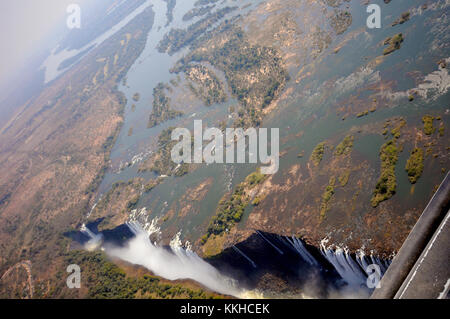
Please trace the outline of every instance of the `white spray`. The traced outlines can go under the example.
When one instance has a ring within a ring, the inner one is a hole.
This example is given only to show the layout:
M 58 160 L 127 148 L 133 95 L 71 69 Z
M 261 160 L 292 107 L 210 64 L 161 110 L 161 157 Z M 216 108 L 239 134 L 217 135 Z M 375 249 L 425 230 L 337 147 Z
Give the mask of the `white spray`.
M 338 273 L 349 285 L 358 287 L 364 285 L 366 282 L 366 275 L 358 265 L 352 258 L 349 253 L 348 249 L 345 249 L 338 247 L 334 250 L 330 247 L 326 247 L 325 244 L 329 241 L 325 239 L 321 241 L 321 251 L 323 255 L 334 267 Z
M 101 245 L 103 237 L 101 234 L 96 234 L 92 232 L 89 228 L 88 229 L 84 223 L 81 228 L 81 232 L 85 234 L 90 238 L 89 240 L 85 245 L 86 249 L 90 251 L 92 251 L 96 249 Z
M 358 287 L 366 285 L 367 278 L 370 274 L 366 272 L 371 263 L 380 266 L 381 276 L 385 273 L 390 264 L 389 260 L 384 261 L 373 255 L 373 251 L 369 257 L 365 253 L 363 248 L 362 248 L 356 252 L 356 263 L 350 254 L 348 249 L 339 247 L 326 246 L 329 240 L 325 238 L 321 241 L 320 246 L 322 255 L 332 264 L 338 273 L 347 284 Z
M 222 275 L 212 266 L 203 260 L 188 247 L 187 249 L 182 245 L 179 232 L 170 243 L 170 250 L 151 242 L 149 237 L 155 229 L 154 224 L 150 223 L 154 227 L 147 227 L 148 231 L 145 231 L 139 223 L 135 222 L 126 223 L 136 236 L 130 240 L 125 247 L 110 247 L 106 250 L 109 255 L 126 261 L 134 264 L 144 266 L 156 275 L 170 280 L 191 279 L 198 282 L 208 288 L 219 293 L 240 297 L 244 292 L 237 288 L 235 282 L 231 279 Z
M 294 236 L 292 236 L 292 239 L 288 237 L 285 237 L 288 243 L 292 245 L 302 258 L 311 265 L 314 266 L 318 266 L 319 264 L 312 255 L 311 255 L 303 244 L 302 241 Z

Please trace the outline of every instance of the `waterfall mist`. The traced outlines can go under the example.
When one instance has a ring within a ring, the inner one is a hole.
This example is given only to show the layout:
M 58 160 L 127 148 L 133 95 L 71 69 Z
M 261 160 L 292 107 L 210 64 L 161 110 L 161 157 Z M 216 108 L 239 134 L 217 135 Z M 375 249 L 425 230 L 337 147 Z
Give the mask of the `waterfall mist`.
M 166 247 L 160 244 L 162 237 L 157 218 L 151 219 L 145 208 L 131 212 L 128 222 L 120 227 L 120 234 L 96 233 L 83 225 L 81 232 L 90 238 L 84 244 L 86 249 L 93 250 L 100 248 L 109 256 L 146 268 L 156 275 L 169 280 L 193 280 L 211 291 L 240 298 L 366 298 L 370 296 L 372 290 L 368 287 L 367 281 L 370 274 L 368 265 L 377 265 L 382 276 L 389 266 L 390 260 L 382 260 L 372 255 L 365 255 L 363 248 L 351 255 L 347 248 L 328 244 L 328 239 L 321 240 L 320 249 L 310 245 L 295 236 L 289 237 L 266 233 L 258 230 L 246 240 L 223 251 L 219 257 L 208 262 L 199 257 L 191 248 L 189 241 L 183 244 L 178 233 Z M 124 242 L 114 241 L 114 237 L 129 238 Z M 274 284 L 266 286 L 268 280 L 264 279 L 268 274 Z M 278 291 L 280 282 L 284 282 L 282 289 Z
M 184 248 L 179 239 L 179 234 L 171 241 L 170 250 L 151 242 L 149 235 L 138 223 L 129 223 L 128 225 L 135 235 L 135 237 L 129 240 L 124 247 L 106 247 L 107 254 L 113 257 L 147 268 L 156 275 L 170 280 L 191 279 L 201 284 L 210 290 L 227 295 L 231 295 L 239 298 L 244 292 L 236 287 L 236 283 L 231 279 L 220 274 L 218 270 L 206 262 L 190 249 L 188 245 Z

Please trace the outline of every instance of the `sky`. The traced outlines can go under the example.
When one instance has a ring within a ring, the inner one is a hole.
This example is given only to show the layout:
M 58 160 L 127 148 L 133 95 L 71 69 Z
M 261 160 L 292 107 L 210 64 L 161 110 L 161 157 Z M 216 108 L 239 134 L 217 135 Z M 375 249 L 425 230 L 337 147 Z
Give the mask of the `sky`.
M 0 40 L 2 44 L 2 49 L 0 55 L 0 85 L 5 83 L 10 76 L 17 71 L 20 66 L 27 62 L 32 53 L 42 49 L 46 45 L 50 45 L 43 41 L 54 29 L 66 27 L 65 23 L 67 15 L 66 10 L 69 4 L 74 3 L 80 4 L 81 9 L 88 0 L 2 0 L 0 3 Z

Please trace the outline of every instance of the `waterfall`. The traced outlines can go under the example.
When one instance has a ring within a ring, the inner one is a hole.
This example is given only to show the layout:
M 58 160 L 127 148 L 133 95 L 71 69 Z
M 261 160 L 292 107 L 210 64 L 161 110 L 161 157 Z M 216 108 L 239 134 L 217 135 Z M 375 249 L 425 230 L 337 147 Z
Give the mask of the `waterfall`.
M 89 228 L 87 228 L 85 224 L 83 224 L 80 230 L 82 233 L 86 234 L 89 238 L 88 242 L 85 245 L 86 249 L 90 251 L 97 249 L 101 244 L 102 243 L 103 235 L 101 234 L 96 234 L 92 232 Z
M 313 266 L 319 266 L 319 264 L 312 255 L 311 255 L 303 244 L 302 241 L 294 236 L 291 237 L 293 238 L 285 237 L 285 238 L 288 243 L 294 247 L 294 248 L 304 260 Z
M 143 266 L 151 271 L 156 275 L 171 280 L 191 279 L 218 293 L 240 297 L 243 291 L 238 289 L 235 281 L 219 273 L 219 271 L 201 258 L 191 250 L 188 243 L 183 245 L 180 238 L 181 232 L 174 236 L 170 243 L 170 251 L 150 241 L 149 235 L 154 234 L 156 227 L 149 227 L 146 229 L 138 222 L 134 221 L 130 221 L 126 224 L 135 235 L 124 247 L 107 247 L 106 251 L 109 255 L 137 265 Z M 156 222 L 147 224 L 155 226 Z
M 255 231 L 269 244 L 280 254 L 282 255 L 284 254 L 283 251 L 276 246 L 268 239 L 258 230 Z
M 100 195 L 99 199 L 96 201 L 86 216 L 86 219 L 90 219 L 89 218 L 94 210 L 95 209 L 102 198 L 103 195 Z
M 255 268 L 257 268 L 257 265 L 244 253 L 238 248 L 236 246 L 232 246 L 233 249 L 241 255 L 247 260 L 248 260 L 251 265 Z
M 321 250 L 324 256 L 334 267 L 338 273 L 349 285 L 360 286 L 366 284 L 366 277 L 363 273 L 361 268 L 357 267 L 350 255 L 341 248 L 337 248 L 334 252 L 332 249 L 325 249 Z
M 390 264 L 390 260 L 382 260 L 371 253 L 369 257 L 365 255 L 364 250 L 360 249 L 356 252 L 355 261 L 347 248 L 336 247 L 326 246 L 328 239 L 323 239 L 320 244 L 320 249 L 323 256 L 331 263 L 338 273 L 347 284 L 354 286 L 363 286 L 367 284 L 367 279 L 370 274 L 367 269 L 371 265 L 375 265 L 379 266 L 381 274 L 379 275 L 383 276 Z
M 368 263 L 363 249 L 361 249 L 357 251 L 356 256 L 356 260 L 362 269 L 365 271 L 368 269 L 369 265 L 369 263 Z M 368 273 L 367 275 L 369 275 Z
M 161 237 L 161 230 L 159 226 L 158 227 L 159 220 L 158 216 L 152 219 L 149 214 L 146 207 L 142 207 L 144 208 L 132 210 L 126 224 L 135 235 L 141 231 L 145 231 L 148 235 L 148 236 L 152 236 L 152 240 L 156 241 L 160 241 Z

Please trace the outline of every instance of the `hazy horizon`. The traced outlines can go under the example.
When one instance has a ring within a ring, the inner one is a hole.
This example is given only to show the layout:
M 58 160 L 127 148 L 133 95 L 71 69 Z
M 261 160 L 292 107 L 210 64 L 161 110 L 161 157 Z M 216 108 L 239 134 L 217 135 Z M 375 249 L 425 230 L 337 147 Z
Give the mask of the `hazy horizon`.
M 49 39 L 53 35 L 58 31 L 63 32 L 65 25 L 66 10 L 68 5 L 75 2 L 72 0 L 21 0 L 13 2 L 7 1 L 0 3 L 0 11 L 2 16 L 0 20 L 0 40 L 8 50 L 3 50 L 0 62 L 0 88 L 7 86 L 7 82 L 11 77 L 15 78 L 18 71 L 25 65 L 29 63 L 36 53 L 40 53 L 46 49 L 51 50 Z M 77 0 L 76 3 L 81 5 L 87 0 Z

